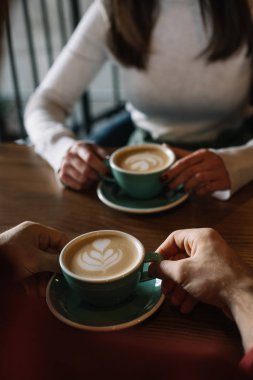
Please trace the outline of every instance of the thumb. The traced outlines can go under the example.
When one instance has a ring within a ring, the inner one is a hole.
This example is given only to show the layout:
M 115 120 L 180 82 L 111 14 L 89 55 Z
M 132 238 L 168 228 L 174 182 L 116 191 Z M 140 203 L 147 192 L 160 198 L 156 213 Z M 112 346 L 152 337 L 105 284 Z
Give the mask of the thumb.
M 181 284 L 185 281 L 184 280 L 187 275 L 188 269 L 187 271 L 188 266 L 189 258 L 174 261 L 170 260 L 164 260 L 158 263 L 152 263 L 149 267 L 149 274 L 151 277 L 155 277 L 159 278 L 163 280 L 170 279 L 177 283 L 177 284 Z

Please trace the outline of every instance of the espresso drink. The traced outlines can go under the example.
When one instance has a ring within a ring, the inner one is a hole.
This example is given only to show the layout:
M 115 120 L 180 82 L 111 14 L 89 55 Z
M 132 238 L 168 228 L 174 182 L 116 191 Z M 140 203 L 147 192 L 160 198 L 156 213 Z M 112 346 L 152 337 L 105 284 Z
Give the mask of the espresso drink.
M 136 147 L 120 152 L 115 157 L 114 161 L 116 165 L 123 169 L 132 173 L 149 173 L 161 170 L 167 167 L 170 161 L 170 159 L 166 153 L 161 149 L 154 147 L 141 147 L 136 146 Z
M 88 237 L 75 243 L 69 250 L 65 260 L 66 267 L 75 274 L 82 277 L 87 280 L 94 281 L 105 280 L 111 280 L 127 273 L 141 261 L 142 254 L 131 240 L 111 233 L 106 233 L 102 235 Z

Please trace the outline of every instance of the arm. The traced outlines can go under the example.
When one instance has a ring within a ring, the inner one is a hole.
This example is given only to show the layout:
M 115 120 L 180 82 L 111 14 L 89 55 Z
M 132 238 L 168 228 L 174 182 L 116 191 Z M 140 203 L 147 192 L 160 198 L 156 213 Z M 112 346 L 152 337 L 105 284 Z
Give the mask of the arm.
M 102 11 L 100 1 L 94 1 L 86 13 L 66 46 L 56 61 L 35 93 L 31 98 L 25 112 L 25 123 L 28 134 L 38 153 L 49 162 L 57 172 L 59 170 L 63 156 L 75 141 L 73 134 L 66 128 L 65 124 L 66 120 L 76 101 L 87 88 L 89 84 L 106 60 L 106 46 L 105 41 L 108 25 L 105 14 Z
M 188 295 L 209 304 L 222 308 L 227 314 L 231 314 L 237 324 L 240 331 L 244 348 L 246 352 L 253 348 L 253 269 L 244 263 L 237 253 L 231 249 L 218 233 L 212 229 L 202 228 L 204 229 L 198 229 L 174 231 L 157 250 L 166 258 L 161 263 L 151 264 L 149 273 L 162 279 L 164 289 L 167 289 L 169 297 L 174 304 L 180 305 L 181 311 L 186 312 L 190 311 L 193 305 Z

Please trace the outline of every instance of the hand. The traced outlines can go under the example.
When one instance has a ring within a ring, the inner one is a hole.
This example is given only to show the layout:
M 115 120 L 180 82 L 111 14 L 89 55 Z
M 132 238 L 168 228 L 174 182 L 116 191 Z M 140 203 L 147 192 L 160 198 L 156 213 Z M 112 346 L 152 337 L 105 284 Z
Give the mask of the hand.
M 67 186 L 75 190 L 83 190 L 88 188 L 95 182 L 99 181 L 99 173 L 107 174 L 108 170 L 103 162 L 106 156 L 106 152 L 101 148 L 94 144 L 87 143 L 79 141 L 72 145 L 72 146 L 67 152 L 62 161 L 61 167 L 59 171 L 59 177 L 62 183 Z
M 220 235 L 215 230 L 208 228 L 179 230 L 172 233 L 157 250 L 164 256 L 165 260 L 158 263 L 152 263 L 149 268 L 149 272 L 151 276 L 161 278 L 165 289 L 168 288 L 168 295 L 174 304 L 180 305 L 182 312 L 190 312 L 194 304 L 192 300 L 187 294 L 196 299 L 212 305 L 215 305 L 223 309 L 226 313 L 230 313 L 233 308 L 234 295 L 241 289 L 245 289 L 248 282 L 253 283 L 253 270 L 243 262 L 237 254 L 231 249 Z
M 14 280 L 23 280 L 33 276 L 37 273 L 46 272 L 57 272 L 60 270 L 59 265 L 59 253 L 69 240 L 65 234 L 57 230 L 37 223 L 29 222 L 25 222 L 5 232 L 0 235 L 0 257 L 1 261 L 4 260 L 10 270 L 9 276 Z
M 200 149 L 192 153 L 186 150 L 170 147 L 179 159 L 175 163 L 164 175 L 163 178 L 169 182 L 169 188 L 174 189 L 183 183 L 185 192 L 194 191 L 197 195 L 201 196 L 220 190 L 226 190 L 231 188 L 231 184 L 229 176 L 223 161 L 218 155 L 206 149 Z

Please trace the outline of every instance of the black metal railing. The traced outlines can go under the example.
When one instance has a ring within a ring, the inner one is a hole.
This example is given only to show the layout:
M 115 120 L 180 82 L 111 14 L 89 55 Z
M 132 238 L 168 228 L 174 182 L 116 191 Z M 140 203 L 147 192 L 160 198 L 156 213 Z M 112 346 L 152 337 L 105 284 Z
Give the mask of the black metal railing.
M 113 93 L 113 105 L 98 114 L 93 113 L 92 101 L 88 92 L 84 93 L 79 102 L 79 110 L 78 117 L 73 113 L 70 124 L 70 128 L 74 129 L 77 133 L 88 134 L 94 124 L 102 119 L 110 117 L 123 109 L 124 105 L 120 94 L 119 79 L 117 68 L 112 65 L 111 70 L 111 82 Z M 24 109 L 27 99 L 22 89 L 20 82 L 20 75 L 18 55 L 15 44 L 15 35 L 13 35 L 12 20 L 12 12 L 10 10 L 6 24 L 6 33 L 7 49 L 9 68 L 13 90 L 13 99 L 16 121 L 18 128 L 15 138 L 26 139 L 27 135 L 24 127 L 23 116 Z M 36 42 L 33 29 L 33 22 L 30 7 L 35 0 L 21 0 L 19 7 L 20 12 L 18 16 L 24 24 L 24 39 L 26 40 L 28 61 L 33 89 L 37 87 L 41 80 L 38 65 L 38 58 L 36 48 Z M 57 27 L 62 48 L 64 46 L 70 35 L 78 23 L 82 14 L 80 6 L 79 0 L 48 0 L 50 2 L 55 1 L 55 5 L 57 9 Z M 52 41 L 52 29 L 47 0 L 41 0 L 37 0 L 40 13 L 42 29 L 48 68 L 51 66 L 58 52 L 55 52 Z M 2 123 L 0 132 L 0 141 L 4 141 L 8 139 L 8 125 L 4 127 L 4 123 Z M 0 115 L 2 120 L 5 115 Z

